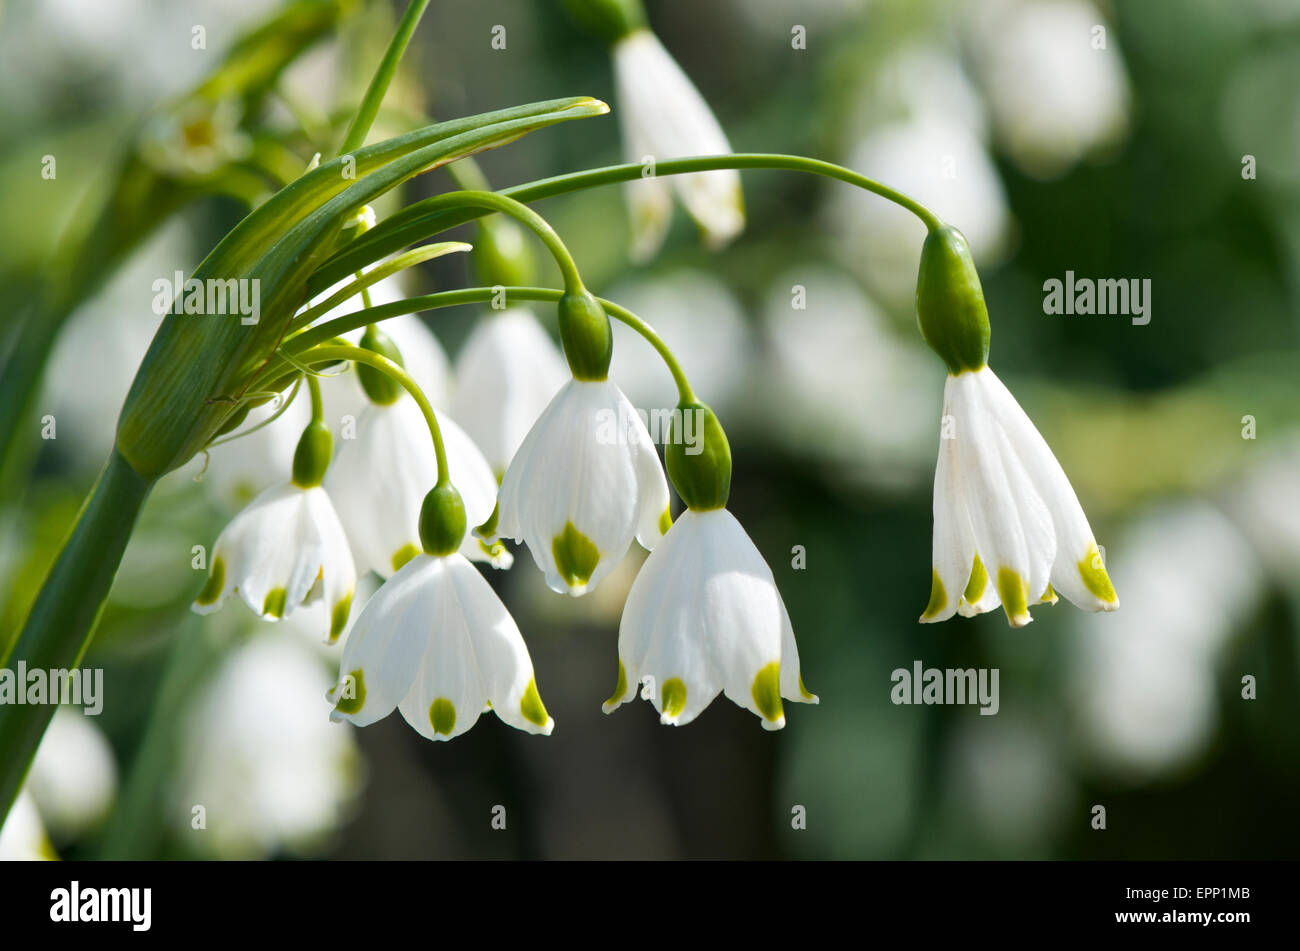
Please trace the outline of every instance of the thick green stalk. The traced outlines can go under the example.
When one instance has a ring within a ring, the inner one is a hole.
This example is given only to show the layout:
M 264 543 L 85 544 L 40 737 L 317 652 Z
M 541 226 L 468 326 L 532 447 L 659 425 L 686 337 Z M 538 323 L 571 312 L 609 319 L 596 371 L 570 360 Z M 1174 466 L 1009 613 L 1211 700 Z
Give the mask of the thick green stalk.
M 29 670 L 72 670 L 78 668 L 114 579 L 138 515 L 153 483 L 137 473 L 114 449 L 77 518 L 71 534 L 46 579 L 18 639 L 4 664 L 12 670 L 22 661 Z M 0 825 L 16 797 L 43 734 L 55 710 L 56 704 L 6 706 L 0 709 Z

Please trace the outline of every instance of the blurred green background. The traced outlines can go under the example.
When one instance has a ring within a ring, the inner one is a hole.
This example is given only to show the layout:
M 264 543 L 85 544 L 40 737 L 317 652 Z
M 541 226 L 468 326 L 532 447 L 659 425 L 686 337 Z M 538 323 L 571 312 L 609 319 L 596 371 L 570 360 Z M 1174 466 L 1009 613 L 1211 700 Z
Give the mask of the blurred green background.
M 599 709 L 613 684 L 618 613 L 640 556 L 583 600 L 552 595 L 522 548 L 511 572 L 489 575 L 524 631 L 556 733 L 539 740 L 489 718 L 450 745 L 427 743 L 396 716 L 360 731 L 325 719 L 338 656 L 292 624 L 260 625 L 238 602 L 205 619 L 187 610 L 203 579 L 190 565 L 192 545 L 209 545 L 234 510 L 193 465 L 167 479 L 150 501 L 85 664 L 106 671 L 103 715 L 59 714 L 30 776 L 28 805 L 60 857 L 594 858 L 1203 858 L 1295 856 L 1300 845 L 1300 388 L 1296 377 L 1300 241 L 1300 3 L 1295 0 L 1092 2 L 1085 0 L 649 0 L 649 22 L 716 112 L 735 150 L 799 153 L 843 163 L 914 195 L 968 234 L 980 265 L 993 327 L 991 360 L 1062 460 L 1100 541 L 1123 606 L 1115 615 L 1085 615 L 1062 601 L 1016 631 L 998 613 L 926 627 L 915 622 L 928 599 L 932 474 L 944 368 L 920 343 L 911 298 L 922 229 L 892 207 L 840 184 L 779 171 L 744 173 L 748 227 L 731 248 L 710 255 L 679 208 L 666 247 L 649 266 L 629 265 L 627 215 L 617 186 L 538 203 L 567 241 L 594 291 L 627 304 L 660 329 L 729 430 L 735 462 L 731 506 L 772 566 L 796 628 L 805 679 L 822 704 L 792 709 L 777 735 L 722 698 L 686 729 L 664 729 L 644 702 L 607 717 Z M 235 39 L 280 7 L 271 0 L 54 0 L 0 5 L 0 299 L 5 376 L 32 370 L 31 304 L 51 281 L 95 284 L 56 329 L 31 406 L 10 405 L 22 449 L 4 473 L 0 523 L 0 646 L 10 643 L 110 444 L 118 407 L 154 329 L 152 280 L 193 266 L 248 209 L 344 124 L 389 36 L 400 5 L 332 3 L 339 20 L 304 57 L 229 115 L 210 103 L 201 118 L 211 149 L 177 149 L 176 127 L 195 128 L 187 97 Z M 619 107 L 607 48 L 552 4 L 484 0 L 432 4 L 372 139 L 429 116 L 455 117 L 534 100 L 587 94 Z M 613 116 L 546 130 L 479 159 L 496 187 L 625 160 Z M 1000 669 L 1000 711 L 892 705 L 890 672 L 927 665 Z M 1044 314 L 1043 283 L 1070 270 L 1079 277 L 1150 279 L 1152 321 Z M 59 239 L 85 230 L 129 163 L 142 162 L 152 187 L 127 194 L 148 217 L 112 216 L 93 260 L 58 271 Z M 620 335 L 613 375 L 638 407 L 672 405 L 671 381 L 645 346 Z M 452 359 L 478 313 L 464 307 L 425 316 Z M 466 285 L 465 260 L 437 260 L 410 282 L 410 292 Z M 440 171 L 413 181 L 407 201 L 452 187 Z M 57 420 L 57 439 L 38 438 L 45 414 Z M 44 155 L 57 157 L 57 178 L 40 177 Z M 493 806 L 506 806 L 507 829 L 492 828 Z M 490 47 L 495 25 L 506 26 L 506 49 Z M 1106 807 L 1106 830 L 1092 828 L 1094 805 Z

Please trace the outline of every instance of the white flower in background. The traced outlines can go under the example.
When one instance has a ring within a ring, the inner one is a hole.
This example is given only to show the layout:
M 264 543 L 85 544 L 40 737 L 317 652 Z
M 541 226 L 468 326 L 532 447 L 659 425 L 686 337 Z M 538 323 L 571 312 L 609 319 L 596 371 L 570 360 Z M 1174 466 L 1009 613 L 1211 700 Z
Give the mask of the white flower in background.
M 80 710 L 61 706 L 56 711 L 38 749 L 27 778 L 27 786 L 51 835 L 61 843 L 78 838 L 106 817 L 117 791 L 118 773 L 112 750 L 102 731 Z
M 389 715 L 396 706 L 412 728 L 431 740 L 448 740 L 469 730 L 488 708 L 509 725 L 531 733 L 549 735 L 554 725 L 538 694 L 531 659 L 516 623 L 480 572 L 457 552 L 448 556 L 416 555 L 371 597 L 353 627 L 343 653 L 339 681 L 329 695 L 336 708 L 330 717 L 364 727 Z
M 261 858 L 284 850 L 298 855 L 316 853 L 343 819 L 359 787 L 360 763 L 352 732 L 329 723 L 324 695 L 331 677 L 312 648 L 291 632 L 261 631 L 226 658 L 191 710 L 184 724 L 175 808 L 176 820 L 188 831 L 195 803 L 205 806 L 207 829 L 187 840 L 221 858 Z
M 230 521 L 213 546 L 208 582 L 192 606 L 195 611 L 206 614 L 216 610 L 230 593 L 237 592 L 250 609 L 266 620 L 276 620 L 291 613 L 308 600 L 323 599 L 329 612 L 329 638 L 336 638 L 346 622 L 356 582 L 355 568 L 344 530 L 326 491 L 319 486 L 304 488 L 291 482 L 267 489 Z
M 527 435 L 506 472 L 499 493 L 498 536 L 524 540 L 552 590 L 577 596 L 593 589 L 622 559 L 634 538 L 650 550 L 667 529 L 669 497 L 666 479 L 650 434 L 629 401 L 613 382 L 571 380 L 561 389 Z
M 775 730 L 786 725 L 782 700 L 817 703 L 817 698 L 804 688 L 791 621 L 769 567 L 741 525 L 725 508 L 703 511 L 687 510 L 676 520 L 640 570 L 630 590 L 619 629 L 619 675 L 614 694 L 603 708 L 608 713 L 635 697 L 637 685 L 646 682 L 646 696 L 660 714 L 661 724 L 689 724 L 721 692 L 736 704 L 760 716 L 764 729 Z
M 776 276 L 765 296 L 762 325 L 767 364 L 756 373 L 766 383 L 758 392 L 747 395 L 753 413 L 776 431 L 786 445 L 834 464 L 840 477 L 879 486 L 905 488 L 933 466 L 933 448 L 929 434 L 932 407 L 938 396 L 928 354 L 916 340 L 914 326 L 895 333 L 880 310 L 850 275 L 819 264 L 806 264 Z M 792 307 L 792 288 L 801 289 L 803 308 Z M 866 412 L 863 407 L 886 406 L 889 412 Z
M 1264 573 L 1241 533 L 1213 506 L 1198 500 L 1164 502 L 1142 514 L 1127 528 L 1113 564 L 1126 579 L 1125 609 L 1104 626 L 1076 623 L 1071 641 L 1073 658 L 1064 668 L 1072 674 L 1070 686 L 1083 740 L 1092 755 L 1130 781 L 1141 782 L 1184 767 L 1210 744 L 1218 719 L 1216 665 L 1228 640 L 1252 615 L 1262 595 Z M 1239 674 L 1232 674 L 1229 689 L 1240 691 Z
M 947 376 L 934 491 L 932 595 L 921 622 L 943 621 L 958 612 L 967 617 L 1002 606 L 1010 624 L 1018 627 L 1030 623 L 1029 605 L 1056 601 L 1056 591 L 1086 611 L 1113 611 L 1120 606 L 1088 521 L 1060 464 L 1019 404 L 989 367 Z
M 847 164 L 915 199 L 945 221 L 957 223 L 963 230 L 977 262 L 994 262 L 1005 250 L 1011 221 L 1001 180 L 981 140 L 968 123 L 943 115 L 920 115 L 879 126 L 859 142 Z M 845 237 L 844 259 L 860 270 L 879 295 L 900 305 L 910 300 L 915 291 L 916 266 L 926 235 L 926 227 L 907 210 L 859 189 L 836 188 L 827 193 L 827 212 L 834 229 Z
M 1267 570 L 1282 585 L 1294 588 L 1300 585 L 1300 507 L 1295 505 L 1295 499 L 1300 496 L 1300 433 L 1293 432 L 1279 438 L 1275 448 L 1271 448 L 1237 480 L 1226 493 L 1225 506 Z
M 404 369 L 417 383 L 435 409 L 441 409 L 449 405 L 452 391 L 450 363 L 445 351 L 437 338 L 417 315 L 409 314 L 382 321 L 377 327 L 390 338 L 400 352 Z M 357 378 L 357 368 L 352 367 L 328 380 L 323 388 L 327 418 L 336 425 L 346 414 L 358 419 L 369 403 Z M 353 345 L 360 345 L 364 330 L 360 328 L 341 335 Z M 337 312 L 331 312 L 330 318 L 352 311 L 344 304 Z M 391 302 L 376 296 L 371 298 L 375 305 Z M 381 281 L 371 289 L 384 287 L 389 281 Z M 392 300 L 405 299 L 399 292 Z
M 437 463 L 427 423 L 415 400 L 404 392 L 392 404 L 370 403 L 357 422 L 356 438 L 341 441 L 341 448 L 326 477 L 326 488 L 336 508 L 360 573 L 373 570 L 386 579 L 421 551 L 418 520 L 425 497 L 437 480 Z M 497 481 L 489 465 L 468 435 L 445 413 L 437 413 L 451 480 L 461 494 L 469 527 L 487 522 L 496 505 Z M 468 531 L 460 549 L 464 556 L 508 569 L 514 558 L 502 544 L 488 545 Z
M 527 307 L 511 307 L 499 312 L 490 311 L 479 318 L 457 357 L 455 368 L 455 392 L 451 411 L 481 451 L 497 477 L 502 476 L 530 428 L 570 376 L 564 356 Z M 453 477 L 453 482 L 460 488 L 461 482 Z
M 753 399 L 746 389 L 756 355 L 753 338 L 745 311 L 725 282 L 703 271 L 678 270 L 612 288 L 607 296 L 638 314 L 654 314 L 654 329 L 668 345 L 689 340 L 690 347 L 677 354 L 689 379 L 708 380 L 710 405 L 725 415 L 745 407 Z M 614 349 L 609 373 L 633 405 L 648 410 L 676 407 L 679 395 L 670 371 L 641 336 L 620 321 L 613 322 Z M 661 442 L 668 434 L 652 432 Z
M 997 135 L 1018 165 L 1027 173 L 1044 178 L 1058 176 L 1085 155 L 1118 141 L 1127 128 L 1130 93 L 1122 55 L 1099 10 L 1089 0 L 999 0 L 971 8 L 969 17 L 974 59 L 993 113 Z
M 640 163 L 651 157 L 655 162 L 691 156 L 731 153 L 731 148 L 724 132 L 699 92 L 653 33 L 644 28 L 633 30 L 612 47 L 619 115 L 627 160 Z M 716 249 L 734 238 L 744 227 L 743 195 L 737 170 L 720 170 L 659 178 L 648 175 L 625 186 L 633 220 L 633 256 L 640 261 L 652 257 L 663 242 L 671 216 L 673 190 L 702 230 L 707 245 Z
M 48 840 L 36 806 L 26 789 L 21 789 L 0 830 L 0 861 L 36 861 L 57 860 L 57 856 Z

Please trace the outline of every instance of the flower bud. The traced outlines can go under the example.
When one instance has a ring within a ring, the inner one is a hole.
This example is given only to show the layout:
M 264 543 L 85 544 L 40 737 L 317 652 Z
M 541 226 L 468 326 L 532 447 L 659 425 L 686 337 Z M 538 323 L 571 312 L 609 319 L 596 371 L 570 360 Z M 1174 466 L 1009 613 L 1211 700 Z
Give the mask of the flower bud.
M 728 498 L 732 466 L 729 442 L 716 416 L 708 406 L 700 402 L 679 403 L 673 418 L 672 435 L 665 452 L 666 469 L 673 486 L 689 508 L 696 511 L 705 511 L 725 507 Z M 698 438 L 688 440 L 686 436 L 693 429 Z
M 537 283 L 537 262 L 529 237 L 515 221 L 497 216 L 489 216 L 480 220 L 478 234 L 475 240 L 471 257 L 474 274 L 478 283 L 487 286 L 527 286 Z
M 293 483 L 301 488 L 314 488 L 322 483 L 332 457 L 333 445 L 332 435 L 325 423 L 317 420 L 312 422 L 305 428 L 296 448 L 293 461 Z
M 945 225 L 929 232 L 922 250 L 916 295 L 918 318 L 921 333 L 930 348 L 943 359 L 952 374 L 982 369 L 987 363 L 990 331 L 983 291 L 966 239 L 956 228 Z
M 467 521 L 464 504 L 459 493 L 450 483 L 435 486 L 428 492 L 422 505 L 419 521 L 420 539 L 425 553 L 434 556 L 446 556 L 457 552 L 466 533 Z
M 382 405 L 389 405 L 397 401 L 403 393 L 403 388 L 388 375 L 365 364 L 357 364 L 358 379 L 364 391 L 371 402 Z M 389 336 L 372 324 L 367 326 L 360 343 L 363 348 L 385 357 L 400 367 L 404 366 L 400 352 Z
M 574 378 L 584 381 L 605 381 L 612 357 L 613 336 L 609 318 L 598 300 L 583 287 L 575 291 L 568 291 L 560 298 L 558 322 L 562 347 Z
M 566 0 L 566 8 L 574 19 L 612 45 L 634 30 L 646 26 L 646 16 L 640 0 Z

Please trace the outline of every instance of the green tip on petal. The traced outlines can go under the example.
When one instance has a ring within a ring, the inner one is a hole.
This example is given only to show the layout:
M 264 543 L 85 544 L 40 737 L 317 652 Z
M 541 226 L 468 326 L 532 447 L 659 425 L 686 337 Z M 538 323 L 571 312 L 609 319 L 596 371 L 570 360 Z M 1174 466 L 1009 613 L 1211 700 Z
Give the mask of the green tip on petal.
M 661 688 L 661 712 L 663 718 L 676 718 L 684 709 L 687 698 L 687 690 L 683 681 L 678 678 L 670 678 L 664 682 Z
M 600 553 L 596 545 L 580 532 L 570 520 L 566 525 L 563 531 L 553 539 L 552 551 L 558 573 L 571 588 L 586 587 L 600 560 Z
M 431 706 L 429 713 L 429 719 L 435 734 L 445 735 L 449 736 L 454 729 L 456 721 L 456 713 L 453 703 L 445 698 L 436 698 Z
M 334 606 L 331 615 L 331 622 L 329 634 L 329 642 L 334 643 L 345 628 L 349 616 L 354 593 L 350 591 L 347 595 Z
M 947 595 L 941 580 L 932 567 L 932 588 L 929 602 L 920 618 L 921 622 L 927 622 L 938 616 L 943 610 L 947 602 Z
M 798 686 L 800 693 L 804 700 L 815 703 L 819 702 L 819 698 L 809 690 L 803 682 L 801 672 L 798 676 Z
M 1028 611 L 1028 603 L 1027 584 L 1020 574 L 1009 568 L 1003 567 L 998 570 L 997 581 L 997 589 L 1005 612 L 1010 624 L 1015 627 L 1021 627 L 1033 621 Z
M 625 666 L 620 659 L 618 666 L 618 671 L 616 685 L 615 689 L 611 697 L 605 702 L 604 707 L 608 709 L 621 702 L 626 695 L 628 686 Z
M 784 716 L 779 684 L 780 678 L 780 663 L 774 660 L 762 668 L 755 677 L 751 691 L 751 695 L 760 714 L 767 722 L 774 723 L 782 720 Z
M 971 575 L 962 597 L 969 605 L 975 605 L 983 596 L 988 584 L 988 576 L 987 571 L 977 553 L 973 559 Z
M 520 711 L 523 717 L 530 722 L 540 727 L 545 727 L 550 718 L 542 702 L 534 679 L 530 679 L 520 703 Z
M 287 600 L 287 590 L 283 588 L 277 588 L 267 592 L 262 609 L 262 616 L 271 618 L 278 619 L 283 618 Z
M 217 602 L 224 588 L 225 574 L 225 568 L 223 560 L 218 557 L 213 561 L 209 577 L 203 589 L 196 599 L 196 604 L 203 606 L 208 606 Z
M 334 709 L 343 714 L 354 715 L 360 712 L 364 704 L 366 696 L 366 691 L 363 671 L 357 668 L 345 678 Z
M 1112 583 L 1104 566 L 1099 548 L 1093 542 L 1077 566 L 1085 587 L 1109 609 L 1118 608 L 1118 598 Z
M 673 523 L 670 507 L 666 507 L 661 515 L 659 519 L 658 526 L 661 535 L 666 534 L 671 527 Z
M 1040 603 L 1055 605 L 1059 599 L 1056 593 L 1050 584 L 1049 584 L 1040 599 Z
M 391 562 L 394 573 L 399 570 L 412 559 L 420 553 L 420 549 L 413 544 L 408 543 L 392 555 Z

